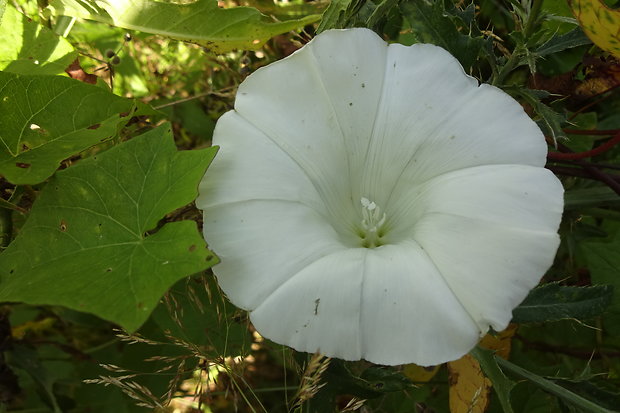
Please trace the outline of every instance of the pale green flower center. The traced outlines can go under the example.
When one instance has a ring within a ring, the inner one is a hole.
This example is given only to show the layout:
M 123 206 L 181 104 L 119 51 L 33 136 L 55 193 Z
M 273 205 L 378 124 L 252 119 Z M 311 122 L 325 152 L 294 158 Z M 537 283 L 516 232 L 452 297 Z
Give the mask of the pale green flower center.
M 367 248 L 374 248 L 385 244 L 383 238 L 385 234 L 385 230 L 384 225 L 386 221 L 386 214 L 381 212 L 381 208 L 374 202 L 364 197 L 361 198 L 362 212 L 361 230 L 358 232 L 361 239 L 361 246 Z

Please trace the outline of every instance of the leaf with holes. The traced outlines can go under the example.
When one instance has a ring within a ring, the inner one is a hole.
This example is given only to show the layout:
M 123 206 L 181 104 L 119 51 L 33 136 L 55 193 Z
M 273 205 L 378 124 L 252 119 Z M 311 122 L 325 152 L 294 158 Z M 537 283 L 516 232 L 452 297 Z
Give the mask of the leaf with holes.
M 37 184 L 51 176 L 63 160 L 116 135 L 117 129 L 126 124 L 130 117 L 137 114 L 138 107 L 134 101 L 117 96 L 100 87 L 83 83 L 73 79 L 57 76 L 29 76 L 0 72 L 0 174 L 14 184 Z
M 118 324 L 130 331 L 136 330 L 147 318 L 165 292 L 175 281 L 208 268 L 217 262 L 217 258 L 208 251 L 194 221 L 170 222 L 155 230 L 159 221 L 165 215 L 196 198 L 198 184 L 216 152 L 215 148 L 178 152 L 173 142 L 169 124 L 158 128 L 57 173 L 42 191 L 18 237 L 0 256 L 0 301 L 18 301 L 36 305 L 59 305 L 93 314 Z
M 47 75 L 63 73 L 66 67 L 77 57 L 77 53 L 68 41 L 19 12 L 13 6 L 8 6 L 0 23 L 0 70 L 14 73 Z
M 58 15 L 65 15 L 93 20 L 119 27 L 160 35 L 201 45 L 217 53 L 224 53 L 235 49 L 256 50 L 272 37 L 292 30 L 299 29 L 320 19 L 320 15 L 310 15 L 297 19 L 280 22 L 268 21 L 257 9 L 246 7 L 220 8 L 216 0 L 206 0 L 187 3 L 177 3 L 143 0 L 118 0 L 113 2 L 97 0 L 50 0 L 50 8 Z

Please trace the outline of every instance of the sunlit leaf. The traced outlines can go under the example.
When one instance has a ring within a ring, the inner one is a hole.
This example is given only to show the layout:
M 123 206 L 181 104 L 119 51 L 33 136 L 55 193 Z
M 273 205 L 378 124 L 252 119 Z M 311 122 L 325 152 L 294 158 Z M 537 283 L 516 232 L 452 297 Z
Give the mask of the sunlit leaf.
M 1 25 L 6 7 L 6 0 L 0 0 L 0 28 L 1 26 Z
M 86 84 L 73 79 L 57 76 L 29 76 L 0 72 L 0 144 L 0 173 L 9 181 L 15 184 L 35 184 L 43 181 L 53 174 L 63 160 L 116 135 L 118 128 L 123 125 L 136 113 L 137 107 L 134 101 L 116 96 L 102 88 Z
M 608 7 L 600 0 L 569 0 L 570 5 L 583 30 L 588 36 L 598 47 L 611 53 L 618 58 L 620 58 L 620 10 L 615 10 Z
M 320 15 L 312 15 L 297 19 L 280 22 L 270 21 L 256 9 L 247 7 L 219 8 L 217 0 L 199 0 L 189 3 L 177 3 L 143 0 L 120 0 L 111 2 L 100 0 L 50 0 L 50 6 L 56 15 L 65 15 L 93 20 L 119 27 L 151 33 L 198 44 L 218 53 L 224 53 L 235 49 L 252 50 L 258 49 L 273 36 L 297 29 L 319 20 Z
M 68 41 L 57 35 L 47 28 L 38 24 L 17 11 L 14 7 L 8 6 L 4 12 L 3 18 L 0 22 L 0 70 L 23 74 L 58 74 L 63 73 L 65 69 L 76 57 L 77 53 Z M 0 12 L 3 7 L 0 3 Z
M 532 290 L 523 302 L 513 310 L 513 321 L 518 323 L 554 321 L 571 318 L 582 320 L 597 316 L 604 312 L 611 302 L 613 294 L 613 287 L 606 285 L 599 285 L 588 287 L 562 286 L 556 283 L 549 283 Z
M 165 291 L 177 280 L 205 269 L 216 263 L 217 259 L 207 249 L 194 221 L 171 222 L 153 232 L 159 220 L 166 214 L 192 201 L 197 194 L 197 185 L 215 154 L 215 148 L 178 152 L 172 140 L 169 125 L 163 126 L 58 172 L 48 183 L 36 201 L 28 219 L 17 238 L 0 256 L 0 301 L 19 301 L 34 305 L 47 304 L 60 305 L 92 314 L 116 323 L 131 331 L 137 329 L 148 317 Z

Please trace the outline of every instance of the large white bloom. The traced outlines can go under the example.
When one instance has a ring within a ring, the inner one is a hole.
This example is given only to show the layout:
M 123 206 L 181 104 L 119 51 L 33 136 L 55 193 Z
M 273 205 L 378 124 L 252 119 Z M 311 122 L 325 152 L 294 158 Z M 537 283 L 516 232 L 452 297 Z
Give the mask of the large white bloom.
M 370 30 L 356 29 L 324 32 L 294 54 L 253 73 L 239 87 L 234 109 L 219 119 L 213 141 L 222 148 L 201 184 L 197 206 L 204 210 L 204 236 L 222 261 L 214 270 L 220 285 L 233 303 L 249 311 L 252 322 L 262 335 L 301 351 L 316 352 L 348 360 L 362 359 L 389 365 L 407 363 L 430 365 L 456 359 L 470 350 L 488 329 L 503 330 L 511 318 L 511 313 L 550 266 L 559 242 L 557 232 L 563 205 L 561 183 L 544 167 L 547 149 L 542 133 L 515 100 L 500 90 L 467 76 L 456 59 L 443 49 L 428 44 L 388 45 Z

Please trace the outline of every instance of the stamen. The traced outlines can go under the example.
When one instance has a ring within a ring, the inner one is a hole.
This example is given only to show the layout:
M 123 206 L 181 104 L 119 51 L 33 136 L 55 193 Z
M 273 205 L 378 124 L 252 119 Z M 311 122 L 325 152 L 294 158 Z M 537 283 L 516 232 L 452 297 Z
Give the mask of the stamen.
M 377 204 L 364 197 L 361 198 L 362 210 L 362 219 L 361 223 L 363 228 L 365 231 L 364 233 L 362 246 L 369 248 L 373 248 L 382 245 L 381 238 L 378 234 L 380 227 L 386 222 L 386 214 L 381 212 L 381 210 L 377 205 Z

